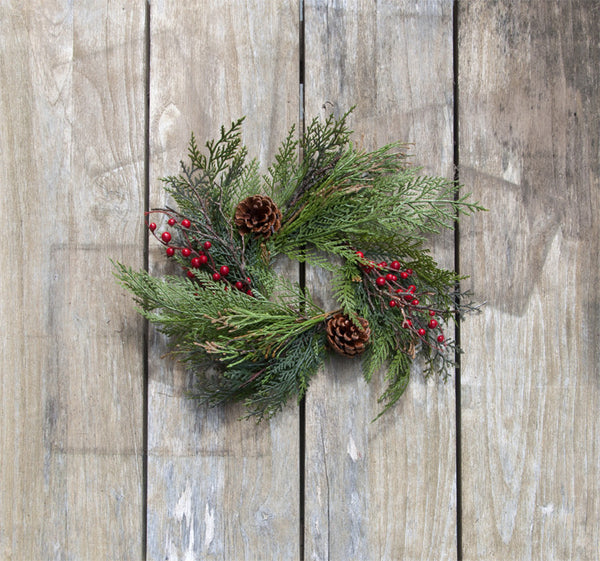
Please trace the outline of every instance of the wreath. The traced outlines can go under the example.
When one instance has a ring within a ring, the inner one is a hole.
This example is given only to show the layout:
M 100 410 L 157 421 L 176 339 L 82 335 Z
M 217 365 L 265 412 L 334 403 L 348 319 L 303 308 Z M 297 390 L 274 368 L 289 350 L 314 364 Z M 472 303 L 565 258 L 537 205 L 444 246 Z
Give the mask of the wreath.
M 387 384 L 380 401 L 383 413 L 399 399 L 408 384 L 412 361 L 419 355 L 426 374 L 436 373 L 446 378 L 459 350 L 444 329 L 449 321 L 476 307 L 459 288 L 460 275 L 438 266 L 425 246 L 426 238 L 454 225 L 458 215 L 483 209 L 459 193 L 459 186 L 452 180 L 427 175 L 409 163 L 405 143 L 392 143 L 373 151 L 360 150 L 351 143 L 347 112 L 340 118 L 314 119 L 300 137 L 292 127 L 266 173 L 260 174 L 258 160 L 249 160 L 241 135 L 243 118 L 220 130 L 220 138 L 208 141 L 201 152 L 192 133 L 187 163 L 181 162 L 181 173 L 161 179 L 175 204 L 146 212 L 147 228 L 164 248 L 166 257 L 176 265 L 175 272 L 158 278 L 116 262 L 115 275 L 134 296 L 141 314 L 169 337 L 172 354 L 195 372 L 195 386 L 190 395 L 213 406 L 233 401 L 244 401 L 248 415 L 260 420 L 276 414 L 293 395 L 300 401 L 330 351 L 351 358 L 361 357 L 365 380 L 382 371 Z M 277 261 L 283 257 L 330 271 L 334 310 L 324 310 L 315 302 L 307 288 L 278 273 Z

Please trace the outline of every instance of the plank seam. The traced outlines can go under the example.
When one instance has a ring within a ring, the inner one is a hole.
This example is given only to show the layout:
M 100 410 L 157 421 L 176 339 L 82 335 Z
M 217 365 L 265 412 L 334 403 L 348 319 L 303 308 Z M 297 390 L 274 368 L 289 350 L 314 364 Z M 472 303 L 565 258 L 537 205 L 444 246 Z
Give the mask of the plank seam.
M 149 427 L 149 322 L 144 319 L 143 338 L 143 405 L 142 436 L 143 440 L 142 481 L 142 559 L 147 559 L 148 537 L 148 449 Z M 145 41 L 144 52 L 144 181 L 144 208 L 145 212 L 149 211 L 150 201 L 150 49 L 151 45 L 150 30 L 150 0 L 145 2 L 144 27 Z M 145 271 L 149 271 L 149 237 L 145 228 L 143 266 Z
M 456 448 L 455 452 L 456 458 L 456 533 L 457 561 L 462 561 L 463 557 L 462 544 L 462 483 L 461 446 L 461 355 L 459 350 L 461 343 L 461 319 L 457 318 L 455 329 L 455 338 L 456 342 L 455 361 L 455 418 Z M 452 25 L 453 86 L 453 152 L 454 180 L 456 184 L 460 183 L 459 167 L 460 163 L 459 130 L 459 0 L 453 0 Z M 460 275 L 460 232 L 457 210 L 454 226 L 454 271 Z M 460 282 L 457 282 L 457 304 L 460 304 Z M 455 192 L 455 200 L 459 199 L 459 192 Z
M 304 561 L 305 557 L 305 514 L 306 486 L 305 472 L 306 466 L 306 396 L 304 396 L 299 405 L 299 507 L 298 511 L 299 515 L 299 560 Z M 299 61 L 299 132 L 302 136 L 305 131 L 305 94 L 304 90 L 305 74 L 305 40 L 304 17 L 304 4 L 303 0 L 299 0 L 299 36 L 298 53 Z M 306 289 L 306 268 L 305 263 L 301 262 L 298 269 L 298 278 L 300 287 L 302 294 Z

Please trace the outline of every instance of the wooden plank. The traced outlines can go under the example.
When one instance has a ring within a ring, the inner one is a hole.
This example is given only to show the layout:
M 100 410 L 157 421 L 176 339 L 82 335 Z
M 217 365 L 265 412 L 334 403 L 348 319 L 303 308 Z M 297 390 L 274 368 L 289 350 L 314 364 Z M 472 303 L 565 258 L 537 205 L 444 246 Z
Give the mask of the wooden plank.
M 0 558 L 5 559 L 138 559 L 142 557 L 143 414 L 142 323 L 128 303 L 129 297 L 112 281 L 110 257 L 141 266 L 143 231 L 139 215 L 143 207 L 143 105 L 144 2 L 103 2 L 99 0 L 80 8 L 57 2 L 4 3 L 0 11 L 0 167 L 2 190 L 0 209 L 8 236 L 0 258 L 0 323 L 1 445 Z
M 153 331 L 150 343 L 149 420 L 148 559 L 297 559 L 299 554 L 299 462 L 298 409 L 293 405 L 270 422 L 237 421 L 244 411 L 240 406 L 207 410 L 185 397 L 184 392 L 191 388 L 193 378 L 173 363 L 160 358 L 166 343 Z M 166 203 L 157 177 L 179 172 L 179 160 L 186 155 L 190 132 L 195 131 L 199 144 L 218 135 L 219 127 L 246 114 L 243 132 L 251 154 L 265 162 L 272 157 L 291 125 L 298 122 L 299 109 L 298 94 L 298 3 L 281 0 L 269 3 L 213 0 L 202 3 L 202 8 L 173 0 L 153 4 L 151 14 L 151 206 L 162 206 Z M 151 245 L 151 269 L 159 273 L 164 263 L 163 250 Z
M 600 76 L 600 21 L 597 2 L 551 2 L 539 0 L 532 2 L 461 2 L 459 47 L 460 99 L 460 167 L 462 180 L 490 210 L 461 229 L 461 267 L 478 296 L 488 301 L 483 313 L 466 321 L 462 331 L 464 347 L 462 401 L 463 437 L 463 547 L 465 559 L 600 559 L 600 424 L 599 347 L 598 343 L 600 266 L 599 186 Z
M 375 379 L 368 387 L 361 377 L 359 364 L 342 358 L 332 358 L 311 386 L 306 402 L 306 558 L 316 560 L 357 559 L 456 559 L 455 417 L 453 384 L 423 379 L 417 368 L 405 394 L 397 406 L 374 424 L 370 423 L 381 408 L 376 402 L 384 387 Z M 306 71 L 306 119 L 332 111 L 339 115 L 356 104 L 351 124 L 361 145 L 371 149 L 396 139 L 415 143 L 415 161 L 427 165 L 428 171 L 453 177 L 452 130 L 452 2 L 370 2 L 355 0 L 332 2 L 312 0 L 305 2 Z M 332 305 L 326 274 L 311 268 L 307 273 L 307 285 L 326 309 Z M 452 264 L 452 246 L 436 247 L 436 256 L 447 266 Z

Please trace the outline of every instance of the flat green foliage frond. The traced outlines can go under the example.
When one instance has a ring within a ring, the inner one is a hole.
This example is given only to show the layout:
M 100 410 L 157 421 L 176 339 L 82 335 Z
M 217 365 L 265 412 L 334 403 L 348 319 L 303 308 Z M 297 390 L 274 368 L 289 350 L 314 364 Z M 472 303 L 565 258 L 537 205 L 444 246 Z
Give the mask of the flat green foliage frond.
M 482 208 L 462 198 L 456 201 L 455 197 L 458 187 L 454 182 L 441 178 L 418 175 L 413 169 L 406 169 L 403 157 L 398 157 L 390 145 L 367 155 L 358 154 L 352 150 L 342 153 L 329 173 L 319 186 L 304 194 L 292 219 L 284 225 L 275 241 L 275 250 L 292 255 L 297 254 L 298 248 L 312 245 L 318 249 L 340 255 L 350 247 L 359 247 L 364 250 L 376 251 L 384 247 L 389 251 L 400 252 L 406 246 L 424 241 L 426 235 L 437 232 L 445 228 L 452 228 L 458 212 L 470 212 Z
M 272 198 L 279 207 L 282 209 L 291 196 L 298 182 L 302 175 L 298 167 L 298 151 L 299 141 L 296 137 L 296 127 L 292 126 L 286 138 L 281 145 L 278 152 L 275 156 L 275 161 L 268 169 L 268 173 L 264 176 L 265 193 Z
M 389 362 L 385 376 L 385 379 L 388 383 L 387 388 L 378 401 L 384 403 L 384 407 L 374 420 L 376 420 L 394 405 L 403 394 L 408 384 L 410 377 L 410 370 L 412 362 L 411 358 L 404 352 L 398 350 Z
M 228 129 L 221 127 L 220 137 L 209 141 L 205 144 L 206 154 L 200 151 L 197 145 L 195 135 L 191 135 L 188 151 L 189 163 L 182 162 L 180 175 L 164 177 L 165 188 L 173 197 L 179 208 L 180 213 L 195 222 L 200 223 L 209 222 L 212 228 L 222 235 L 231 235 L 231 217 L 237 201 L 248 192 L 257 188 L 260 184 L 257 160 L 246 162 L 247 148 L 242 144 L 241 133 L 243 118 L 231 123 Z
M 233 400 L 245 400 L 251 414 L 260 418 L 269 417 L 280 409 L 292 395 L 303 395 L 311 378 L 321 364 L 325 346 L 321 324 L 325 314 L 292 283 L 279 278 L 275 288 L 282 298 L 272 301 L 258 295 L 252 298 L 242 293 L 228 290 L 205 274 L 199 273 L 198 278 L 204 287 L 200 293 L 196 282 L 177 277 L 155 278 L 143 271 L 138 272 L 118 263 L 116 275 L 120 282 L 133 293 L 143 315 L 172 339 L 174 353 L 181 361 L 205 367 L 199 375 L 199 386 L 193 396 L 213 405 Z M 216 369 L 206 368 L 212 362 Z
M 266 379 L 246 403 L 251 415 L 257 415 L 259 420 L 265 417 L 269 417 L 278 412 L 293 395 L 298 403 L 305 393 L 311 379 L 317 372 L 323 361 L 325 353 L 325 341 L 322 333 L 315 329 L 301 335 L 288 344 L 283 352 L 267 368 L 264 375 Z
M 279 278 L 275 288 L 280 294 L 278 299 L 269 300 L 256 292 L 252 298 L 239 291 L 229 290 L 221 283 L 215 281 L 206 273 L 199 272 L 197 278 L 202 287 L 199 293 L 198 283 L 179 277 L 168 277 L 158 279 L 143 271 L 137 272 L 118 263 L 116 275 L 120 282 L 134 294 L 144 316 L 152 322 L 159 325 L 161 330 L 176 340 L 181 353 L 182 345 L 190 344 L 196 347 L 199 340 L 207 341 L 209 352 L 219 355 L 231 363 L 241 357 L 266 358 L 277 355 L 287 342 L 321 322 L 325 314 L 296 286 Z
M 348 260 L 340 267 L 336 268 L 331 282 L 333 290 L 334 298 L 343 312 L 350 317 L 356 319 L 359 311 L 363 307 L 359 305 L 357 285 L 361 280 L 360 271 L 357 266 L 352 260 Z
M 458 214 L 470 213 L 483 208 L 466 196 L 458 197 L 460 185 L 444 178 L 424 175 L 419 168 L 412 167 L 407 163 L 406 144 L 392 143 L 370 152 L 357 150 L 351 143 L 345 114 L 339 119 L 329 118 L 324 122 L 313 120 L 299 144 L 303 156 L 298 167 L 289 149 L 292 145 L 290 138 L 283 144 L 276 168 L 286 184 L 283 226 L 275 237 L 272 251 L 286 254 L 296 259 L 304 253 L 308 261 L 313 257 L 310 248 L 347 258 L 350 247 L 358 247 L 366 251 L 381 251 L 385 249 L 393 253 L 402 252 L 406 246 L 419 246 L 427 235 L 453 226 Z
M 378 328 L 377 324 L 371 320 L 370 324 L 372 331 L 372 342 L 364 353 L 362 366 L 364 379 L 368 382 L 372 379 L 373 375 L 379 372 L 390 360 L 395 353 L 398 345 L 395 332 L 388 332 Z
M 255 417 L 257 421 L 270 418 L 282 409 L 289 399 L 295 396 L 298 401 L 303 397 L 311 379 L 315 375 L 323 361 L 325 350 L 325 344 L 322 330 L 314 327 L 287 343 L 277 357 L 269 360 L 246 361 L 230 364 L 226 361 L 221 362 L 221 367 L 217 373 L 208 371 L 201 373 L 192 396 L 211 405 L 216 405 L 234 401 L 244 401 L 248 412 L 246 417 Z

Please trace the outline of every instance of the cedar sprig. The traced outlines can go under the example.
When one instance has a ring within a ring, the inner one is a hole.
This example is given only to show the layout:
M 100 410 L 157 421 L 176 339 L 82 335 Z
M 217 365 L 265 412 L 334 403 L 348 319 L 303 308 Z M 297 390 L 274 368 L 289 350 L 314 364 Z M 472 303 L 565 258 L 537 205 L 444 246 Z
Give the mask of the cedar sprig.
M 409 246 L 420 246 L 428 235 L 453 226 L 457 214 L 467 214 L 483 208 L 479 205 L 471 202 L 467 196 L 456 197 L 459 188 L 454 182 L 441 178 L 418 175 L 418 170 L 405 167 L 404 154 L 396 152 L 397 146 L 390 145 L 371 153 L 361 154 L 351 149 L 341 155 L 326 177 L 303 195 L 294 214 L 288 217 L 275 239 L 275 250 L 300 259 L 301 248 L 309 247 L 348 258 L 346 247 L 353 246 L 374 252 L 387 251 L 400 254 Z M 315 253 L 308 250 L 306 260 L 310 262 Z
M 226 360 L 219 362 L 215 368 L 198 371 L 194 392 L 191 396 L 212 406 L 225 404 L 234 401 L 244 401 L 247 411 L 246 417 L 253 417 L 258 421 L 269 418 L 281 410 L 292 396 L 299 402 L 305 394 L 311 379 L 317 372 L 323 361 L 325 353 L 325 341 L 322 329 L 314 326 L 288 342 L 275 358 L 241 362 L 232 365 Z
M 273 289 L 280 295 L 278 299 L 269 300 L 257 292 L 251 297 L 213 280 L 208 273 L 199 272 L 195 281 L 180 277 L 156 278 L 144 271 L 135 271 L 121 264 L 116 264 L 116 274 L 122 284 L 134 294 L 142 315 L 169 337 L 172 345 L 172 354 L 178 359 L 197 369 L 196 398 L 213 405 L 232 400 L 245 400 L 249 413 L 260 420 L 278 411 L 294 392 L 300 399 L 322 360 L 324 341 L 321 325 L 326 315 L 298 286 L 278 277 Z
M 252 296 L 230 289 L 228 285 L 215 281 L 205 272 L 198 272 L 195 281 L 180 277 L 169 276 L 159 279 L 144 271 L 135 271 L 121 264 L 117 264 L 117 276 L 123 285 L 133 293 L 144 317 L 156 324 L 180 346 L 176 352 L 183 352 L 186 344 L 203 347 L 209 354 L 219 355 L 233 362 L 239 357 L 269 358 L 277 355 L 287 342 L 323 321 L 327 314 L 314 303 L 298 286 L 278 277 L 274 288 L 278 295 L 278 299 L 268 299 L 256 291 Z
M 284 217 L 287 221 L 295 210 L 296 204 L 303 196 L 328 175 L 343 151 L 348 144 L 351 132 L 348 128 L 346 120 L 351 110 L 339 119 L 335 119 L 333 115 L 328 116 L 324 122 L 316 118 L 311 121 L 299 142 L 300 151 L 302 158 L 295 174 L 294 188 L 289 199 L 285 201 L 285 205 L 288 209 L 288 214 Z

